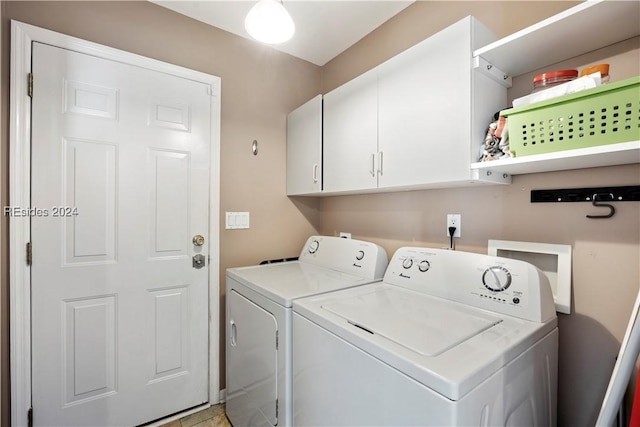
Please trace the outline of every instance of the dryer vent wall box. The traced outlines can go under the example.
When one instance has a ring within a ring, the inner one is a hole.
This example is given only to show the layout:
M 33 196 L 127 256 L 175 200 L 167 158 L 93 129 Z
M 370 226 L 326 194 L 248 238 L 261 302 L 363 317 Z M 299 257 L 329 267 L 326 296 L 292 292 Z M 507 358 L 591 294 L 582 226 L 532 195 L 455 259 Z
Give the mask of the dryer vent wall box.
M 572 248 L 568 245 L 498 240 L 488 240 L 488 251 L 489 255 L 526 261 L 543 271 L 549 280 L 554 298 L 557 313 L 571 314 L 571 276 Z

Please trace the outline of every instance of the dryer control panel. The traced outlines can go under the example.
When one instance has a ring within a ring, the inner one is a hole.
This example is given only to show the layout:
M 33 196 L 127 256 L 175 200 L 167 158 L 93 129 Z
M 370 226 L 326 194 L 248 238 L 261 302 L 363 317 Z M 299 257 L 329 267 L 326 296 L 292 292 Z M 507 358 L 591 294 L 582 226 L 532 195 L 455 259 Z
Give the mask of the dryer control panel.
M 405 247 L 397 250 L 390 262 L 384 277 L 384 282 L 465 304 L 533 321 L 544 322 L 555 317 L 555 306 L 549 282 L 546 276 L 533 265 L 523 261 L 474 253 L 436 249 Z
M 387 252 L 381 247 L 373 243 L 354 239 L 348 239 L 330 236 L 312 236 L 307 239 L 299 257 L 300 261 L 373 280 L 381 280 L 386 270 L 388 263 Z

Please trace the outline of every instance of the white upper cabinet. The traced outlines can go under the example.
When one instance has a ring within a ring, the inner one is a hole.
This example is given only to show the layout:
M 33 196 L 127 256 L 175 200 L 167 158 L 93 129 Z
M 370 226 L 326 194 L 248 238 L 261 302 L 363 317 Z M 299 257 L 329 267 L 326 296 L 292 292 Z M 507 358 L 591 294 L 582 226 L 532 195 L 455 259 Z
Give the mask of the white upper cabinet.
M 377 90 L 377 69 L 373 69 L 328 93 L 324 97 L 323 138 L 324 180 L 323 191 L 328 192 L 363 191 L 377 188 L 377 139 L 378 97 Z
M 347 83 L 324 95 L 321 143 L 315 142 L 314 149 L 322 150 L 322 189 L 296 190 L 288 178 L 288 193 L 326 195 L 450 187 L 481 183 L 510 183 L 512 174 L 634 163 L 640 162 L 640 140 L 624 143 L 479 163 L 480 150 L 489 123 L 496 112 L 507 108 L 507 91 L 512 77 L 640 35 L 640 2 L 592 0 L 578 5 L 500 40 L 472 16 L 463 19 Z M 294 165 L 287 161 L 293 178 L 313 167 L 296 160 Z
M 471 175 L 470 162 L 472 152 L 477 155 L 492 115 L 505 105 L 507 90 L 482 76 L 476 81 L 471 65 L 473 48 L 496 38 L 474 18 L 467 17 L 423 41 L 378 67 L 378 147 L 381 164 L 378 184 L 381 189 L 441 186 L 465 184 L 479 180 Z M 478 94 L 484 94 L 478 102 L 473 102 Z
M 506 104 L 506 88 L 472 69 L 472 53 L 474 48 L 492 41 L 496 38 L 474 18 L 467 17 L 364 74 L 328 93 L 324 98 L 324 182 L 323 193 L 328 194 L 374 192 L 466 185 L 477 182 L 496 183 L 509 183 L 510 177 L 502 174 L 478 173 L 470 168 L 471 158 L 477 156 L 492 115 Z
M 289 114 L 287 118 L 287 195 L 308 195 L 320 193 L 322 181 L 322 95 L 318 95 Z

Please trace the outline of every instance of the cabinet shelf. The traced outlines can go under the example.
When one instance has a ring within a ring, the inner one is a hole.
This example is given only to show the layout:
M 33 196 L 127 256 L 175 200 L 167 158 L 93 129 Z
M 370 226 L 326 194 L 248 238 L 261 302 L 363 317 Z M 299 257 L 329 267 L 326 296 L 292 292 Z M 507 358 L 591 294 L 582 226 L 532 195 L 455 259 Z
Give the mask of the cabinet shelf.
M 620 1 L 594 0 L 584 2 L 520 31 L 477 49 L 473 52 L 475 68 L 506 87 L 510 87 L 509 78 L 518 76 L 640 35 L 640 26 L 637 21 L 640 14 L 640 1 Z M 471 164 L 472 170 L 505 173 L 512 175 L 587 168 L 625 164 L 640 163 L 640 140 L 630 142 L 578 149 Z
M 640 141 L 629 142 L 578 149 L 535 155 L 511 158 L 502 160 L 472 163 L 471 168 L 475 170 L 487 170 L 514 175 L 585 168 L 640 163 Z
M 640 14 L 640 2 L 634 1 L 587 1 L 497 41 L 475 50 L 473 54 L 482 58 L 509 76 L 514 77 L 613 44 L 640 35 L 640 26 L 637 21 Z

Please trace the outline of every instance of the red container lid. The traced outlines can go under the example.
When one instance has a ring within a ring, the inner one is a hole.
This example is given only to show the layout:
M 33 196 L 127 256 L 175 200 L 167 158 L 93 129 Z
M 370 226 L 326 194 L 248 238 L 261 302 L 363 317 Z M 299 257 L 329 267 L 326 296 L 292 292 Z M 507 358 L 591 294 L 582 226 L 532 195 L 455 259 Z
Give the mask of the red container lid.
M 574 69 L 569 70 L 561 70 L 550 72 L 540 74 L 534 77 L 533 82 L 535 84 L 546 81 L 550 80 L 563 79 L 574 79 L 578 77 L 578 71 Z

